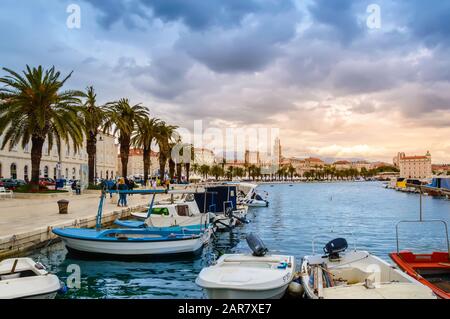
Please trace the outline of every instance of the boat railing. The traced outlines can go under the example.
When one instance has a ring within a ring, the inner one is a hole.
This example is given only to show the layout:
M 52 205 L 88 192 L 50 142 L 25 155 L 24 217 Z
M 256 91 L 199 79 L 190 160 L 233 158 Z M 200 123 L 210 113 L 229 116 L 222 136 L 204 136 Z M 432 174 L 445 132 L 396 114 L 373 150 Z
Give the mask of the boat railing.
M 400 252 L 399 243 L 399 226 L 400 224 L 411 223 L 439 223 L 444 225 L 446 237 L 447 249 L 447 251 L 450 259 L 450 246 L 447 221 L 441 220 L 402 220 L 404 221 L 399 221 L 396 226 L 396 236 L 397 254 L 401 253 Z
M 312 241 L 312 251 L 313 255 L 316 254 L 316 240 L 319 238 L 334 238 L 336 237 L 332 235 L 343 236 L 350 235 L 353 239 L 353 248 L 355 252 L 357 247 L 356 238 L 353 232 L 335 232 L 332 230 L 327 234 L 318 234 L 313 236 Z

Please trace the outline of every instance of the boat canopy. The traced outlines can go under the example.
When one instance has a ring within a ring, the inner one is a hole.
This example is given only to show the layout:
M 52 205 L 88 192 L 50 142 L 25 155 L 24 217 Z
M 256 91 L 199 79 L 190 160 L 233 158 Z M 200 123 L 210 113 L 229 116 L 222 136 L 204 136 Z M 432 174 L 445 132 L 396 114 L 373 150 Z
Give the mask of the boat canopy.
M 427 186 L 435 188 L 438 188 L 450 190 L 450 178 L 446 177 L 438 177 L 433 179 L 431 183 L 432 184 L 427 185 Z

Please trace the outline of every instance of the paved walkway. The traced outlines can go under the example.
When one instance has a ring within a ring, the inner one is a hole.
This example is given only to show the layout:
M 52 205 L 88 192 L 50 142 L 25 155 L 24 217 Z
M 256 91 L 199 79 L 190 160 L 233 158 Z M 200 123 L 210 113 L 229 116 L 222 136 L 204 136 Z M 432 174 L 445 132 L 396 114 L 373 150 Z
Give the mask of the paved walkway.
M 55 237 L 50 230 L 55 227 L 75 226 L 84 227 L 91 227 L 95 226 L 95 218 L 97 213 L 99 200 L 99 194 L 86 194 L 78 196 L 68 196 L 69 203 L 68 214 L 64 215 L 59 214 L 57 202 L 60 198 L 28 199 L 10 199 L 0 200 L 0 257 L 13 251 L 18 251 L 28 250 Z M 117 218 L 123 218 L 129 216 L 131 210 L 140 206 L 147 205 L 151 199 L 149 195 L 136 195 L 128 196 L 128 208 L 117 207 L 117 194 L 112 201 L 108 194 L 104 202 L 103 213 L 103 222 L 108 223 L 112 222 Z M 156 196 L 156 200 L 166 199 L 169 195 L 164 194 Z
M 59 215 L 57 201 L 62 198 L 30 199 L 10 199 L 0 200 L 0 237 L 32 230 L 36 228 L 46 227 L 52 225 L 93 216 L 97 214 L 99 199 L 99 195 L 91 194 L 76 196 L 68 196 L 69 204 L 68 215 Z M 129 207 L 147 204 L 150 196 L 134 195 L 128 197 L 128 203 Z M 104 203 L 103 213 L 108 213 L 122 209 L 117 206 L 117 199 L 113 204 L 108 195 Z

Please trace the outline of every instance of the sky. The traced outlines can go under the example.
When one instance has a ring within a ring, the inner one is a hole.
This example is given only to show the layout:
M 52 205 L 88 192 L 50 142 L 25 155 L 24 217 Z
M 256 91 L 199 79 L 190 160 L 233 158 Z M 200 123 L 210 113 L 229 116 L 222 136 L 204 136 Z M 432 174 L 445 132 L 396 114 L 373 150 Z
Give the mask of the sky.
M 0 43 L 0 66 L 19 71 L 30 65 L 54 66 L 64 74 L 74 71 L 66 87 L 80 89 L 93 84 L 102 103 L 128 96 L 133 104 L 141 103 L 148 107 L 151 115 L 192 131 L 195 121 L 203 121 L 203 128 L 278 128 L 284 156 L 335 158 L 360 158 L 390 161 L 398 151 L 419 155 L 431 151 L 434 163 L 450 163 L 450 1 L 394 0 L 353 1 L 349 0 L 245 0 L 71 0 L 1 0 L 0 5 L 0 27 L 3 31 Z M 367 8 L 379 7 L 379 16 Z M 78 22 L 74 5 L 80 9 Z

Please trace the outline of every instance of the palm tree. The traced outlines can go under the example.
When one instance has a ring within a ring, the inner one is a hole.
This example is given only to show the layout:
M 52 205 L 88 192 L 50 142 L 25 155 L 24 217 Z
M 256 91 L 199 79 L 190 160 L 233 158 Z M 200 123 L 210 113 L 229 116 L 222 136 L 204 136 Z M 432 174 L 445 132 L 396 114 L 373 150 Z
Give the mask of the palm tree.
M 105 106 L 98 106 L 95 92 L 93 87 L 91 86 L 86 89 L 86 92 L 82 94 L 87 100 L 81 105 L 80 110 L 80 115 L 83 126 L 84 132 L 86 136 L 86 149 L 88 156 L 88 176 L 89 184 L 94 184 L 95 174 L 96 148 L 98 131 L 104 122 L 106 115 Z
M 210 172 L 214 177 L 215 175 L 215 179 L 218 180 L 220 176 L 222 176 L 224 172 L 223 171 L 221 166 L 219 165 L 213 165 L 210 170 Z
M 233 175 L 235 171 L 236 170 L 232 167 L 234 166 L 229 166 L 227 170 L 227 176 L 230 181 L 233 179 Z
M 210 173 L 210 167 L 208 165 L 204 164 L 200 166 L 199 170 L 202 176 L 206 179 L 208 178 L 208 174 Z
M 120 155 L 122 167 L 122 177 L 127 177 L 127 168 L 129 156 L 129 152 L 131 144 L 131 140 L 133 133 L 137 127 L 139 122 L 149 116 L 148 109 L 139 104 L 131 106 L 128 99 L 121 99 L 118 101 L 106 104 L 111 108 L 107 113 L 107 120 L 104 126 L 104 131 L 107 132 L 114 126 L 114 134 L 119 132 L 119 136 L 118 138 L 120 145 Z
M 43 145 L 47 139 L 49 150 L 55 142 L 60 153 L 62 140 L 68 143 L 70 139 L 76 152 L 83 141 L 83 130 L 78 124 L 77 109 L 82 93 L 78 91 L 60 91 L 72 73 L 61 79 L 61 73 L 53 67 L 44 71 L 42 66 L 31 68 L 27 65 L 23 76 L 9 69 L 2 69 L 10 75 L 0 78 L 0 82 L 6 85 L 0 89 L 0 132 L 4 132 L 4 140 L 1 146 L 2 150 L 9 141 L 9 149 L 20 143 L 23 148 L 31 141 L 31 183 L 34 190 L 38 188 Z
M 164 181 L 165 170 L 165 166 L 169 157 L 171 160 L 171 152 L 173 144 L 172 140 L 178 136 L 176 132 L 177 126 L 168 125 L 164 122 L 161 122 L 157 127 L 157 136 L 156 140 L 159 147 L 159 155 L 160 175 L 160 179 Z M 169 169 L 172 164 L 169 161 Z
M 288 168 L 288 173 L 290 176 L 292 182 L 294 175 L 296 171 L 294 167 L 293 167 L 291 163 Z
M 144 181 L 144 185 L 147 185 L 147 181 L 148 181 L 151 163 L 151 148 L 153 143 L 157 138 L 158 130 L 158 126 L 160 123 L 160 119 L 146 117 L 137 123 L 137 129 L 132 138 L 132 144 L 138 147 L 143 149 L 143 165 Z
M 190 161 L 188 161 L 185 163 L 183 164 L 185 165 L 186 177 L 187 182 L 189 183 L 190 178 L 191 162 L 194 160 L 195 156 L 195 150 L 193 145 L 191 144 L 189 145 L 190 155 Z M 194 163 L 193 165 L 195 165 Z M 184 151 L 184 148 L 183 149 Z

